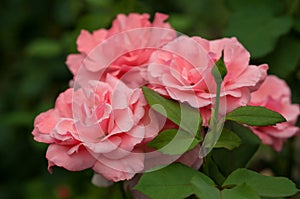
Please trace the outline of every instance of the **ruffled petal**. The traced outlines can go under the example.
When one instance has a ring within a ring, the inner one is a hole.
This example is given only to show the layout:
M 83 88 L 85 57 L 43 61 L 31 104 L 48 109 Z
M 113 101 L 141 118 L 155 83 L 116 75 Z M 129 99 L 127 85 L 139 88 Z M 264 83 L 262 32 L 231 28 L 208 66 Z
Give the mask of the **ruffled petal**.
M 80 147 L 79 150 L 71 154 L 68 153 L 71 147 L 54 144 L 49 145 L 49 146 L 47 150 L 46 157 L 47 158 L 49 162 L 49 166 L 48 167 L 51 172 L 51 167 L 55 165 L 61 167 L 63 167 L 68 170 L 73 171 L 78 171 L 93 167 L 96 161 L 84 147 Z
M 123 180 L 128 180 L 132 178 L 135 174 L 143 171 L 144 167 L 144 154 L 142 153 L 137 152 L 133 151 L 133 152 L 128 155 L 128 156 L 124 157 L 121 159 L 110 159 L 103 156 L 99 156 L 96 163 L 93 168 L 94 171 L 102 175 L 107 179 L 115 182 Z
M 40 114 L 35 118 L 34 125 L 34 129 L 32 133 L 34 137 L 34 140 L 39 141 L 37 142 L 51 143 L 55 142 L 55 139 L 50 135 L 51 131 L 55 128 L 56 125 L 59 120 L 59 116 L 58 111 L 54 109 L 51 109 L 47 111 Z

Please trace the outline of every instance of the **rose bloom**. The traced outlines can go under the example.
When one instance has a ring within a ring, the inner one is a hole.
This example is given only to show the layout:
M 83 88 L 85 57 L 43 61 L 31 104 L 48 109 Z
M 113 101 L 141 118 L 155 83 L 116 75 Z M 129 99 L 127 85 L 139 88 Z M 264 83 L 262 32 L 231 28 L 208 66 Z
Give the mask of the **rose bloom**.
M 108 73 L 120 79 L 128 84 L 132 82 L 132 78 L 134 78 L 133 84 L 137 84 L 140 85 L 143 81 L 142 72 L 146 66 L 149 58 L 151 54 L 155 49 L 160 48 L 168 42 L 176 37 L 176 33 L 167 22 L 163 22 L 169 17 L 166 14 L 156 13 L 152 24 L 149 20 L 150 16 L 147 14 L 138 14 L 132 13 L 127 16 L 123 14 L 119 14 L 115 20 L 114 20 L 110 29 L 102 29 L 96 30 L 91 33 L 85 30 L 82 30 L 77 40 L 77 47 L 80 54 L 72 54 L 67 57 L 66 63 L 77 81 L 86 81 L 80 79 L 90 79 L 92 75 L 92 79 L 105 79 L 105 74 Z
M 281 114 L 286 118 L 287 122 L 279 123 L 274 126 L 260 127 L 251 127 L 252 131 L 261 139 L 264 144 L 272 146 L 276 151 L 280 151 L 286 139 L 296 135 L 299 131 L 299 128 L 295 126 L 295 124 L 300 113 L 299 104 L 291 104 L 291 92 L 286 82 L 273 75 L 269 75 L 259 89 L 255 92 L 251 94 L 251 100 L 249 105 L 258 106 L 263 106 L 267 108 L 277 112 Z
M 257 66 L 249 64 L 250 55 L 246 49 L 238 42 L 236 38 L 227 38 L 210 41 L 197 37 L 191 37 L 181 36 L 165 45 L 162 49 L 154 52 L 150 59 L 148 69 L 148 76 L 149 86 L 161 94 L 181 102 L 185 102 L 196 108 L 199 108 L 203 119 L 203 124 L 207 127 L 211 113 L 211 109 L 214 104 L 216 95 L 216 84 L 211 72 L 214 63 L 221 57 L 222 51 L 224 51 L 224 60 L 227 70 L 227 74 L 222 83 L 220 109 L 221 114 L 225 114 L 240 106 L 247 105 L 250 99 L 250 93 L 256 90 L 265 78 L 268 67 L 266 64 Z
M 71 88 L 60 94 L 56 101 L 55 108 L 40 114 L 35 120 L 33 134 L 36 141 L 47 143 L 49 144 L 46 155 L 49 162 L 49 169 L 54 165 L 60 166 L 72 171 L 76 171 L 91 168 L 97 173 L 112 181 L 117 181 L 129 179 L 133 177 L 135 173 L 141 172 L 144 168 L 144 155 L 142 149 L 136 146 L 141 143 L 146 139 L 150 139 L 157 135 L 161 127 L 159 117 L 154 117 L 153 112 L 149 113 L 149 108 L 143 96 L 141 89 L 130 89 L 123 83 L 110 75 L 105 82 L 95 81 L 89 81 L 90 88 L 78 89 Z

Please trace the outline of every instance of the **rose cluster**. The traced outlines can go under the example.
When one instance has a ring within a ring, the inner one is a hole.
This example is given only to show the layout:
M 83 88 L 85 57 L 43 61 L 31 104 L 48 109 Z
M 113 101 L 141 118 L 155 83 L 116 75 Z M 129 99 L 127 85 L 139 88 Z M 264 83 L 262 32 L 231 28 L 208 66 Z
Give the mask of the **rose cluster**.
M 191 37 L 180 35 L 165 21 L 169 16 L 157 13 L 151 23 L 148 14 L 129 14 L 128 16 L 121 14 L 114 20 L 110 29 L 101 29 L 90 33 L 84 30 L 80 34 L 77 40 L 78 54 L 72 54 L 68 56 L 66 64 L 74 76 L 69 88 L 58 96 L 54 108 L 38 115 L 35 120 L 33 134 L 36 141 L 49 144 L 46 155 L 49 162 L 49 170 L 54 165 L 75 171 L 91 168 L 100 176 L 111 181 L 129 180 L 136 174 L 156 165 L 147 154 L 153 154 L 153 149 L 146 144 L 165 129 L 178 126 L 151 109 L 144 97 L 141 87 L 146 86 L 154 90 L 166 98 L 189 104 L 198 110 L 203 119 L 203 126 L 208 126 L 216 95 L 216 84 L 211 71 L 214 64 L 221 57 L 223 51 L 227 74 L 222 83 L 220 95 L 221 113 L 224 115 L 238 107 L 248 105 L 264 106 L 280 113 L 285 117 L 287 121 L 270 127 L 251 127 L 254 133 L 259 136 L 263 143 L 280 150 L 285 140 L 299 132 L 299 128 L 294 126 L 299 114 L 299 105 L 291 104 L 291 94 L 289 88 L 285 82 L 274 76 L 267 76 L 268 65 L 264 64 L 258 66 L 249 64 L 251 54 L 234 38 L 226 38 L 209 41 L 200 37 Z M 195 168 L 200 167 L 199 149 L 192 150 L 173 159 Z M 162 164 L 166 164 L 162 158 L 158 159 Z

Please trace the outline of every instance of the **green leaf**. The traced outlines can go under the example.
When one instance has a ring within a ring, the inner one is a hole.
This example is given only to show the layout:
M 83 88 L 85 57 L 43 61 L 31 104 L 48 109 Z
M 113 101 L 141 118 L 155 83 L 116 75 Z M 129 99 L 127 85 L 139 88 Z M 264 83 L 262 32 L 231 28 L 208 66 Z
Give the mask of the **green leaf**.
M 34 113 L 30 112 L 20 111 L 13 112 L 11 111 L 10 113 L 3 115 L 0 116 L 0 120 L 2 123 L 3 124 L 15 126 L 30 126 L 32 125 L 34 116 L 35 116 Z
M 260 106 L 243 106 L 235 109 L 226 116 L 226 120 L 229 120 L 234 121 L 252 126 L 268 126 L 276 124 L 276 123 L 285 122 L 286 120 L 282 115 L 276 112 Z
M 269 12 L 273 14 L 276 14 L 282 12 L 282 3 L 278 0 L 250 0 L 245 1 L 235 0 L 227 0 L 227 4 L 230 9 L 234 11 L 242 11 L 251 9 L 252 10 L 255 12 L 255 11 L 259 11 L 264 10 L 265 12 Z
M 77 25 L 77 29 L 85 29 L 91 31 L 92 31 L 99 28 L 104 27 L 110 24 L 112 19 L 112 13 L 102 12 L 98 12 L 96 13 L 88 13 L 80 18 L 78 21 Z M 96 19 L 100 19 L 101 17 L 101 21 Z
M 241 139 L 235 133 L 230 130 L 226 128 L 223 128 L 221 135 L 219 138 L 219 139 L 214 147 L 215 148 L 225 148 L 229 150 L 231 150 L 237 147 L 241 144 Z
M 241 141 L 241 142 L 240 146 L 231 151 L 223 148 L 215 148 L 212 152 L 212 157 L 215 162 L 218 166 L 218 167 L 224 175 L 225 177 L 227 176 L 233 171 L 238 168 L 246 167 L 247 164 L 257 150 L 260 144 L 261 143 L 259 138 L 249 129 L 237 123 L 228 121 L 225 124 L 225 128 L 229 129 L 235 133 L 240 137 Z
M 300 32 L 300 14 L 294 21 L 294 28 L 299 34 Z
M 181 8 L 179 9 L 183 12 L 179 12 L 186 17 L 189 17 L 191 21 L 188 28 L 184 31 L 173 26 L 173 20 L 171 20 L 173 16 L 176 12 L 173 13 L 170 17 L 170 22 L 175 29 L 181 32 L 188 32 L 193 35 L 199 34 L 200 31 L 203 38 L 211 39 L 214 38 L 219 37 L 224 26 L 226 24 L 229 13 L 226 2 L 218 0 L 202 0 L 200 1 L 189 1 L 188 3 L 185 1 L 172 1 L 177 8 Z M 197 23 L 197 26 L 194 26 L 195 23 Z M 184 13 L 189 13 L 188 15 Z
M 254 190 L 248 185 L 244 183 L 243 183 L 231 189 L 226 189 L 222 190 L 222 199 L 260 199 L 260 198 Z
M 295 71 L 300 60 L 300 39 L 289 35 L 289 36 L 282 38 L 279 42 L 275 49 L 275 51 L 266 57 L 265 61 L 269 64 L 270 72 L 282 78 L 287 78 L 294 71 Z
M 182 30 L 185 30 L 189 28 L 189 25 L 190 27 L 192 23 L 192 19 L 191 16 L 182 14 L 177 14 L 173 13 L 169 20 L 168 20 L 171 25 L 172 23 L 172 27 L 178 31 L 183 32 L 185 32 Z
M 261 199 L 273 199 L 275 198 L 273 197 L 261 197 Z M 277 197 L 275 199 L 287 199 L 284 197 Z M 295 197 L 295 199 L 296 199 L 296 198 Z
M 219 60 L 217 60 L 212 69 L 212 74 L 214 78 L 217 83 L 221 83 L 225 76 L 226 76 L 227 72 L 227 70 L 223 59 L 224 57 L 224 51 L 222 51 L 222 54 Z
M 243 169 L 238 169 L 231 174 L 230 175 L 225 181 L 223 185 L 223 186 L 235 184 L 238 185 L 245 183 L 251 187 L 258 195 L 268 197 L 280 197 L 291 196 L 295 194 L 299 191 L 296 187 L 294 183 L 290 180 L 286 178 L 282 177 L 277 177 L 265 176 L 255 172 L 242 168 Z
M 191 184 L 194 186 L 194 192 L 197 197 L 203 199 L 219 199 L 220 197 L 220 193 L 213 182 L 213 181 L 203 174 L 199 172 L 199 175 L 194 176 L 191 180 Z
M 145 97 L 150 106 L 156 111 L 163 115 L 172 121 L 179 126 L 179 127 L 195 136 L 200 130 L 200 128 L 202 124 L 202 119 L 197 109 L 193 108 L 186 104 L 180 103 L 179 103 L 173 100 L 167 99 L 161 96 L 156 92 L 144 86 L 142 88 Z
M 219 185 L 221 186 L 225 180 L 225 178 L 216 164 L 211 157 L 211 154 L 210 154 L 205 157 L 205 160 L 202 167 L 204 173 L 212 179 Z
M 37 39 L 29 44 L 26 49 L 27 54 L 31 56 L 44 58 L 53 57 L 54 57 L 58 55 L 62 52 L 62 47 L 59 41 L 48 39 Z
M 191 181 L 195 183 L 199 182 L 201 177 L 201 182 L 203 186 L 209 185 L 214 186 L 213 181 L 203 174 L 189 167 L 179 163 L 175 163 L 168 166 L 158 170 L 152 172 L 144 173 L 135 187 L 139 191 L 143 193 L 153 199 L 181 199 L 189 196 L 193 194 L 195 189 L 195 184 L 192 184 Z M 198 176 L 196 180 L 191 180 L 196 176 Z
M 182 154 L 192 149 L 198 145 L 200 141 L 190 134 L 184 131 L 175 129 L 168 129 L 164 131 L 163 131 L 150 142 L 147 145 L 156 149 L 161 152 L 165 154 L 175 155 L 178 154 Z
M 249 50 L 252 57 L 257 58 L 261 57 L 267 54 L 273 50 L 277 41 L 279 37 L 285 34 L 289 31 L 292 26 L 292 19 L 287 16 L 273 16 L 272 10 L 268 9 L 261 8 L 253 9 L 250 8 L 246 9 L 238 10 L 233 13 L 229 19 L 228 25 L 225 31 L 224 36 L 228 37 L 235 36 L 239 39 L 244 46 Z

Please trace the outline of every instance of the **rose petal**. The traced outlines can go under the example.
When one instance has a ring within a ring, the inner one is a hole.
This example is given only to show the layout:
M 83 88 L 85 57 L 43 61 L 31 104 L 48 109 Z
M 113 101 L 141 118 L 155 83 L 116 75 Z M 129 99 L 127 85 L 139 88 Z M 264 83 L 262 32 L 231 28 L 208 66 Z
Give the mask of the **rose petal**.
M 57 165 L 55 166 L 63 167 L 71 171 L 78 171 L 86 169 L 92 167 L 96 161 L 84 147 L 80 147 L 80 149 L 76 152 L 70 155 L 67 152 L 71 149 L 67 146 L 65 146 L 54 144 L 49 145 L 49 146 L 47 150 L 46 157 L 47 158 L 49 162 L 49 167 L 48 165 L 49 170 L 50 170 L 52 166 Z
M 58 111 L 54 109 L 51 109 L 47 111 L 40 114 L 35 118 L 34 125 L 34 129 L 32 133 L 34 135 L 34 139 L 37 141 L 47 143 L 53 143 L 55 140 L 51 137 L 50 133 L 55 127 L 59 119 Z
M 133 151 L 130 155 L 121 159 L 113 160 L 102 156 L 98 157 L 97 161 L 93 168 L 94 171 L 101 174 L 102 175 L 107 179 L 116 182 L 122 180 L 128 180 L 132 178 L 135 174 L 140 172 L 143 170 L 144 166 L 144 154 L 142 153 L 137 152 Z

